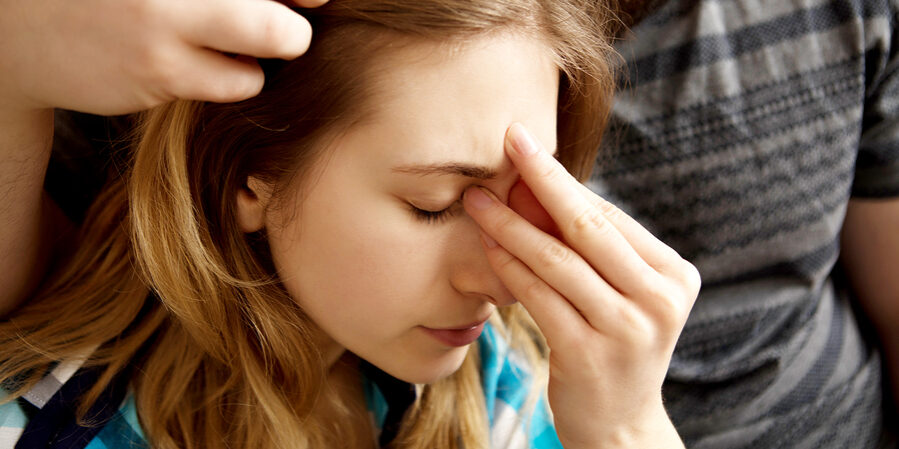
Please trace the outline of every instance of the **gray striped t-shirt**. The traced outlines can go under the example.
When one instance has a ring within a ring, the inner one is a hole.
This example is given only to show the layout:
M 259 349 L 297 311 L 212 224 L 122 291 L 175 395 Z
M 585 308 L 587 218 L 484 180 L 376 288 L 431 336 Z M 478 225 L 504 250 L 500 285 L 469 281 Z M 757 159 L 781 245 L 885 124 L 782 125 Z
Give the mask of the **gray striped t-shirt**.
M 899 197 L 899 57 L 896 3 L 883 0 L 669 0 L 634 29 L 618 49 L 627 62 L 627 79 L 616 102 L 609 134 L 598 156 L 590 187 L 628 212 L 700 269 L 705 284 L 677 347 L 664 389 L 668 409 L 688 447 L 714 449 L 745 448 L 837 449 L 878 447 L 884 428 L 880 357 L 853 312 L 851 296 L 838 273 L 839 235 L 849 197 Z

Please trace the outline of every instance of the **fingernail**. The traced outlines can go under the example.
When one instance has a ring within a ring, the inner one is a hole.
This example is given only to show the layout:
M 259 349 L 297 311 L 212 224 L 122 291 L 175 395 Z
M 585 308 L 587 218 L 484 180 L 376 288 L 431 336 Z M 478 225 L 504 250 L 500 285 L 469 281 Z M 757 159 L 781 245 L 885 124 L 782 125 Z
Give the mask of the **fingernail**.
M 521 155 L 526 156 L 534 154 L 539 150 L 538 144 L 531 133 L 520 123 L 513 123 L 510 127 L 507 133 L 507 138 L 510 142 L 511 146 Z
M 493 204 L 493 200 L 479 187 L 469 188 L 466 193 L 466 197 L 468 197 L 471 204 L 474 208 L 480 210 L 484 210 L 490 208 Z
M 482 242 L 483 240 L 484 245 L 488 247 L 489 248 L 494 248 L 497 246 L 497 242 L 488 235 L 482 230 L 480 231 Z

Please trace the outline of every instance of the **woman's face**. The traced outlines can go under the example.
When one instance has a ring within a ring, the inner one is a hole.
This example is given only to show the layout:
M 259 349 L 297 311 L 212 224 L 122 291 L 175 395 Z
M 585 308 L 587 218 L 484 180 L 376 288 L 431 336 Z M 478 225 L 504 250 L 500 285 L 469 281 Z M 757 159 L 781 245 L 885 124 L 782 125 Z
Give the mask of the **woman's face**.
M 523 122 L 549 148 L 555 148 L 558 71 L 548 47 L 533 38 L 508 34 L 481 38 L 459 47 L 416 43 L 378 61 L 377 102 L 372 115 L 335 141 L 310 182 L 281 196 L 277 207 L 261 208 L 276 268 L 286 288 L 322 330 L 328 357 L 333 361 L 345 348 L 398 378 L 415 383 L 429 383 L 456 372 L 484 322 L 500 306 L 514 303 L 514 299 L 492 272 L 483 253 L 476 224 L 465 214 L 459 198 L 466 187 L 475 184 L 487 187 L 503 200 L 519 176 L 502 150 L 505 131 L 512 122 Z M 239 201 L 245 210 L 262 196 Z

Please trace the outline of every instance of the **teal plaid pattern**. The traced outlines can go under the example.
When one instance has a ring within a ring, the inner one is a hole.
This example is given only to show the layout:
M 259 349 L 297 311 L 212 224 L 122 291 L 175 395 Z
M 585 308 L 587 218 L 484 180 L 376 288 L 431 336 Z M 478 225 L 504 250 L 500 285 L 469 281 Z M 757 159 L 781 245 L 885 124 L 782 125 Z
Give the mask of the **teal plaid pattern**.
M 526 448 L 555 449 L 562 447 L 555 432 L 547 403 L 543 396 L 530 407 L 527 400 L 532 383 L 532 375 L 527 363 L 509 348 L 506 342 L 491 325 L 487 325 L 483 334 L 477 342 L 482 364 L 482 379 L 490 427 L 491 449 L 522 449 Z M 0 405 L 0 449 L 13 449 L 28 422 L 27 407 L 41 408 L 77 370 L 81 361 L 61 364 L 24 397 Z M 138 420 L 133 396 L 129 395 L 121 405 L 117 413 L 87 445 L 85 449 L 140 449 L 149 448 Z M 366 378 L 363 383 L 366 398 L 376 431 L 380 432 L 387 414 L 387 402 L 375 383 Z

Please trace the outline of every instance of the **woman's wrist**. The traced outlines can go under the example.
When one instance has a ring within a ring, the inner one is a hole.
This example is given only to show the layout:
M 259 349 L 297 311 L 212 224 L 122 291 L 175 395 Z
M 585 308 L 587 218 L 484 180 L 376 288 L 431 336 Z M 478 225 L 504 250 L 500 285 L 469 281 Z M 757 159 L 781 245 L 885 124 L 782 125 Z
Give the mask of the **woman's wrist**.
M 649 413 L 647 417 L 630 421 L 621 425 L 601 430 L 594 440 L 586 441 L 563 441 L 563 446 L 567 449 L 633 449 L 638 448 L 667 449 L 684 449 L 684 445 L 673 424 L 662 406 L 659 406 Z

